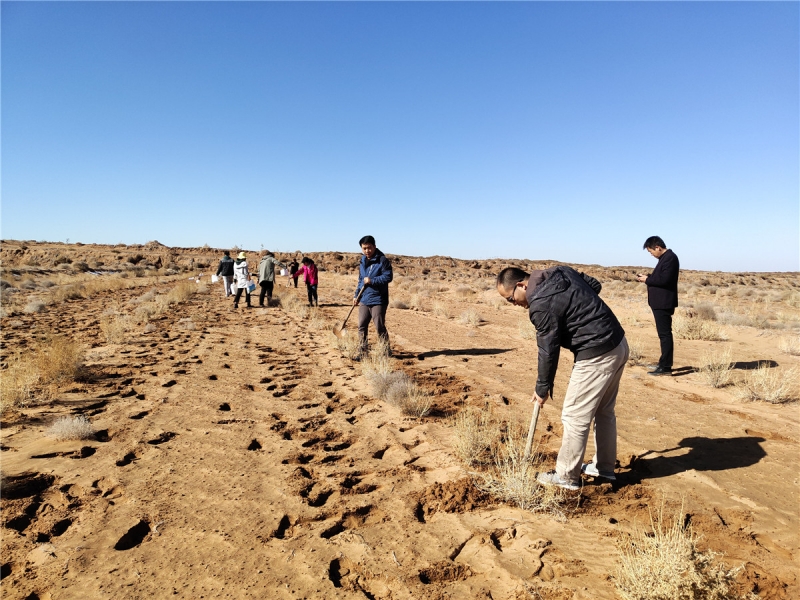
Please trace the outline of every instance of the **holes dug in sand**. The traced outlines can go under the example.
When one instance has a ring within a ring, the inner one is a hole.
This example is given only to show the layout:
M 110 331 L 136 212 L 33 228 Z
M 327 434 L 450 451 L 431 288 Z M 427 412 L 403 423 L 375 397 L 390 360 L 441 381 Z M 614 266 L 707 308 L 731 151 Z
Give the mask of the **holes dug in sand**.
M 177 434 L 173 432 L 164 432 L 157 437 L 153 439 L 148 441 L 147 443 L 153 445 L 159 445 L 167 442 L 175 438 Z
M 308 404 L 304 404 L 297 407 L 300 410 L 305 410 L 315 408 L 320 406 L 320 404 L 318 403 L 310 403 Z
M 112 437 L 112 433 L 109 429 L 105 429 L 95 433 L 95 440 L 99 442 L 104 443 L 111 441 Z
M 215 375 L 213 374 L 208 376 L 208 379 L 212 381 L 217 381 L 218 379 L 219 378 Z
M 291 430 L 285 430 L 282 435 L 283 439 L 286 440 L 292 440 L 292 434 Z
M 492 505 L 491 497 L 478 489 L 470 478 L 463 478 L 459 480 L 442 483 L 436 482 L 421 493 L 414 494 L 420 502 L 414 513 L 418 521 L 424 523 L 428 517 L 437 512 L 455 513 L 466 512 Z
M 282 460 L 282 464 L 307 464 L 314 459 L 315 455 L 311 454 L 299 454 L 292 457 Z
M 133 451 L 126 454 L 123 458 L 116 461 L 116 466 L 121 467 L 126 466 L 132 462 L 138 459 L 138 457 L 135 451 Z
M 341 580 L 343 575 L 349 574 L 349 570 L 345 568 L 343 573 L 343 569 L 339 559 L 335 559 L 330 562 L 328 576 L 330 580 L 333 584 L 335 588 L 342 588 Z
M 327 444 L 323 446 L 323 450 L 327 452 L 337 452 L 348 449 L 352 444 L 348 442 L 343 442 L 336 444 Z
M 11 500 L 31 497 L 42 492 L 50 487 L 55 482 L 55 476 L 33 472 L 26 472 L 18 475 L 2 477 L 2 495 L 4 500 Z
M 288 515 L 284 515 L 279 522 L 277 528 L 272 532 L 271 537 L 279 539 L 287 539 L 287 533 L 290 532 L 292 525 L 290 517 Z M 290 534 L 288 537 L 292 537 Z
M 131 549 L 140 545 L 150 532 L 150 528 L 149 523 L 145 520 L 140 520 L 137 524 L 130 528 L 118 541 L 113 548 L 116 550 L 123 551 Z
M 424 584 L 459 581 L 463 581 L 473 574 L 468 566 L 460 564 L 454 564 L 448 561 L 441 561 L 419 572 L 419 579 Z
M 333 385 L 333 382 L 331 381 L 327 381 L 320 384 L 318 385 L 321 387 L 329 387 Z
M 329 539 L 343 532 L 345 529 L 342 522 L 338 522 L 322 532 L 320 535 L 323 539 Z
M 0 566 L 0 580 L 1 580 L 12 574 L 13 564 L 9 562 L 10 563 L 5 563 Z
M 253 439 L 247 448 L 247 450 L 252 451 L 257 451 L 262 449 L 262 445 L 259 443 L 257 439 Z
M 143 418 L 149 414 L 149 411 L 142 411 L 133 415 L 129 416 L 129 419 L 138 420 Z
M 241 389 L 249 391 L 255 391 L 255 387 L 251 384 L 244 384 L 241 386 Z
M 331 391 L 327 392 L 325 392 L 326 397 L 329 399 L 333 399 L 336 395 L 336 393 Z
M 273 385 L 269 385 L 266 389 L 267 391 L 271 391 L 277 389 L 277 384 L 271 384 Z
M 226 403 L 222 403 L 219 407 L 218 410 L 223 411 L 230 411 L 231 409 L 229 403 L 225 402 Z
M 385 453 L 388 449 L 388 445 L 387 447 L 377 451 L 372 455 L 372 458 L 380 460 L 382 460 Z
M 323 458 L 320 462 L 321 464 L 325 464 L 329 463 L 336 462 L 344 458 L 343 455 L 328 455 Z
M 261 384 L 268 384 L 272 382 L 272 379 L 268 377 L 264 377 L 258 382 Z
M 70 527 L 72 523 L 72 519 L 67 518 L 59 521 L 55 523 L 49 532 L 51 536 L 56 537 L 62 535 Z
M 29 526 L 31 522 L 31 518 L 26 515 L 20 515 L 9 520 L 5 523 L 5 527 L 15 530 L 21 533 Z
M 171 387 L 177 384 L 177 381 L 175 380 L 170 380 L 162 384 L 163 385 L 161 386 L 166 388 Z

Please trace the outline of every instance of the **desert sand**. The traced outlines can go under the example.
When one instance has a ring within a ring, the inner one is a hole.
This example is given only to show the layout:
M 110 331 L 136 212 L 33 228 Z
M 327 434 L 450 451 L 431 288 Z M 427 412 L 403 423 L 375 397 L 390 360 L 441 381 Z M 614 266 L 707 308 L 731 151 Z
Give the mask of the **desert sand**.
M 800 330 L 800 280 L 797 273 L 681 273 L 681 310 L 715 313 L 707 320 L 722 340 L 676 340 L 675 376 L 648 377 L 646 365 L 658 359 L 658 342 L 644 287 L 633 280 L 646 266 L 571 265 L 603 282 L 602 296 L 615 312 L 641 355 L 626 368 L 618 401 L 619 465 L 615 484 L 587 477 L 581 490 L 566 495 L 560 513 L 526 511 L 481 491 L 476 470 L 465 465 L 454 450 L 454 416 L 472 406 L 527 424 L 536 369 L 536 343 L 524 310 L 507 304 L 494 292 L 494 276 L 504 266 L 543 267 L 554 261 L 470 261 L 389 255 L 396 270 L 387 320 L 396 368 L 410 375 L 434 400 L 429 415 L 416 418 L 373 396 L 361 368 L 336 347 L 329 330 L 347 314 L 357 280 L 357 253 L 311 253 L 320 268 L 319 309 L 288 310 L 290 296 L 304 300 L 306 290 L 275 284 L 284 306 L 235 310 L 211 278 L 222 252 L 211 248 L 169 248 L 160 244 L 103 246 L 3 240 L 1 248 L 3 276 L 2 363 L 34 355 L 47 336 L 62 335 L 82 345 L 81 376 L 13 406 L 4 400 L 2 422 L 2 594 L 7 599 L 184 598 L 494 598 L 608 599 L 621 597 L 615 583 L 622 540 L 637 527 L 649 527 L 649 511 L 664 501 L 700 536 L 699 548 L 716 552 L 728 567 L 740 566 L 737 591 L 771 599 L 798 598 L 798 460 L 797 357 L 790 346 Z M 561 440 L 560 408 L 572 364 L 571 353 L 562 352 L 554 397 L 541 411 L 535 441 L 551 467 Z M 777 403 L 742 399 L 740 381 L 762 363 L 795 386 L 789 400 Z M 714 389 L 700 370 L 707 353 L 729 348 L 732 359 L 731 384 Z M 96 433 L 91 439 L 58 441 L 47 435 L 57 418 L 86 415 Z M 188 282 L 195 287 L 189 297 L 149 315 L 139 309 Z M 252 271 L 259 252 L 248 251 Z M 481 320 L 463 315 L 472 308 Z

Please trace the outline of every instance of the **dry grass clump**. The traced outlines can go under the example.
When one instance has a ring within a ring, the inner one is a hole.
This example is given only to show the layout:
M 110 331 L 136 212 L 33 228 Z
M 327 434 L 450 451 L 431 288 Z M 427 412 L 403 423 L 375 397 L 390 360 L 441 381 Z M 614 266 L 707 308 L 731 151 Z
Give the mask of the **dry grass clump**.
M 288 312 L 293 314 L 303 321 L 308 316 L 309 308 L 306 302 L 300 298 L 300 295 L 291 292 L 276 297 L 279 301 L 282 308 Z
M 156 297 L 156 290 L 151 290 L 143 294 L 130 300 L 128 304 L 134 305 L 152 302 Z
M 504 501 L 515 505 L 524 510 L 549 513 L 560 519 L 565 519 L 563 505 L 567 497 L 565 490 L 556 486 L 541 485 L 536 479 L 538 472 L 543 470 L 543 458 L 538 448 L 534 448 L 530 457 L 526 460 L 524 456 L 527 428 L 520 423 L 506 422 L 504 432 L 501 426 L 494 430 L 496 441 L 492 448 L 492 463 L 487 470 L 479 474 L 480 479 L 476 485 L 481 489 Z
M 469 327 L 478 327 L 484 320 L 473 307 L 465 311 L 460 315 L 459 320 L 461 323 Z
M 104 314 L 100 319 L 100 328 L 107 342 L 114 344 L 124 342 L 126 332 L 129 328 L 129 323 L 130 319 L 128 316 L 115 313 L 110 314 Z
M 397 309 L 405 310 L 409 308 L 409 307 L 404 301 L 395 299 L 390 302 L 390 307 Z
M 0 377 L 0 402 L 3 410 L 13 407 L 27 406 L 37 394 L 45 399 L 52 397 L 61 385 L 73 382 L 79 377 L 83 361 L 83 350 L 80 345 L 64 336 L 49 336 L 30 353 L 18 353 L 9 357 L 7 367 Z
M 711 551 L 700 553 L 697 547 L 698 538 L 689 525 L 685 527 L 683 507 L 672 516 L 666 514 L 664 500 L 656 513 L 650 512 L 651 532 L 636 527 L 633 532 L 622 544 L 622 555 L 615 582 L 618 590 L 625 600 L 723 600 L 735 597 L 734 579 L 742 567 L 727 570 L 724 564 L 714 563 L 718 553 Z
M 455 430 L 455 443 L 454 448 L 458 456 L 465 465 L 470 467 L 476 464 L 484 464 L 488 462 L 487 457 L 490 457 L 490 449 L 497 433 L 494 416 L 488 411 L 471 407 L 458 413 L 454 418 L 453 422 Z
M 188 281 L 180 281 L 167 295 L 167 300 L 169 304 L 178 304 L 189 300 L 196 291 L 196 284 Z
M 13 407 L 24 407 L 29 403 L 33 396 L 34 387 L 39 378 L 35 363 L 30 356 L 19 352 L 9 357 L 6 368 L 0 377 L 0 407 L 4 410 Z
M 673 332 L 677 338 L 689 340 L 723 341 L 727 340 L 727 336 L 716 322 L 702 319 L 691 313 L 675 315 L 673 322 Z
M 644 344 L 638 339 L 632 338 L 628 340 L 629 354 L 628 364 L 632 366 L 637 365 L 641 365 L 644 361 L 645 357 L 644 348 Z
M 32 300 L 27 304 L 23 310 L 27 314 L 34 314 L 39 313 L 43 311 L 45 307 L 45 303 L 40 300 Z
M 785 337 L 780 340 L 778 345 L 781 352 L 791 355 L 796 356 L 800 356 L 800 336 L 794 336 L 792 337 Z
M 447 306 L 443 303 L 438 301 L 434 301 L 432 309 L 433 309 L 433 315 L 444 318 L 449 318 L 450 315 Z
M 309 329 L 319 331 L 332 330 L 334 323 L 329 321 L 318 311 L 312 311 L 311 315 L 307 322 Z
M 373 346 L 368 356 L 362 358 L 362 371 L 369 384 L 372 395 L 377 398 L 398 407 L 405 414 L 418 417 L 424 417 L 430 411 L 432 400 L 429 394 L 419 387 L 406 373 L 393 370 L 388 345 L 385 340 L 379 339 L 377 343 Z
M 360 342 L 357 333 L 353 332 L 347 329 L 341 338 L 337 337 L 332 330 L 328 332 L 328 340 L 331 346 L 335 348 L 342 353 L 343 356 L 351 360 L 359 358 L 361 353 Z
M 732 353 L 729 347 L 719 352 L 713 351 L 709 352 L 701 358 L 703 365 L 700 370 L 708 384 L 715 388 L 725 387 L 730 383 L 732 367 Z
M 518 322 L 518 332 L 521 338 L 527 340 L 536 340 L 536 331 L 531 322 L 527 319 L 522 318 Z
M 714 306 L 710 303 L 700 303 L 694 307 L 694 312 L 697 318 L 702 320 L 713 321 L 717 321 L 717 315 Z
M 789 402 L 796 399 L 796 389 L 798 377 L 797 368 L 794 368 L 780 372 L 768 365 L 763 364 L 756 369 L 747 371 L 745 375 L 736 385 L 736 392 L 741 399 L 751 401 L 762 401 L 776 404 Z
M 426 309 L 423 299 L 423 295 L 418 293 L 414 293 L 411 297 L 409 301 L 409 305 L 412 310 L 420 311 L 424 312 Z
M 83 285 L 79 283 L 55 288 L 52 298 L 56 302 L 60 302 L 73 299 L 80 299 L 86 297 L 86 292 Z
M 454 293 L 458 297 L 465 300 L 471 297 L 475 292 L 472 288 L 467 286 L 462 285 L 455 288 Z
M 82 415 L 70 417 L 66 416 L 55 421 L 47 431 L 46 435 L 60 441 L 69 440 L 80 440 L 93 438 L 96 432 L 87 418 Z

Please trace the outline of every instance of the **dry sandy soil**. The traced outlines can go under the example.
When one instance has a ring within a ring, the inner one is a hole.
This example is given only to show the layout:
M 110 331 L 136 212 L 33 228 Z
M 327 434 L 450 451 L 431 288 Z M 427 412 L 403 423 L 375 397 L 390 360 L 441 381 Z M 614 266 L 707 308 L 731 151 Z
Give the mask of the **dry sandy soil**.
M 130 598 L 617 598 L 618 544 L 665 499 L 701 535 L 700 548 L 723 553 L 727 566 L 745 566 L 738 576 L 739 590 L 772 599 L 798 598 L 798 409 L 794 400 L 778 404 L 740 399 L 740 381 L 762 361 L 786 378 L 796 376 L 799 359 L 790 350 L 800 325 L 800 291 L 797 274 L 682 273 L 681 304 L 701 312 L 711 306 L 725 341 L 676 340 L 676 376 L 648 377 L 646 364 L 657 359 L 657 339 L 643 285 L 632 280 L 639 267 L 576 266 L 604 282 L 603 296 L 644 356 L 625 371 L 618 402 L 619 466 L 616 484 L 586 478 L 581 491 L 566 495 L 560 515 L 522 510 L 481 492 L 454 450 L 453 415 L 471 406 L 527 422 L 536 370 L 536 347 L 523 310 L 497 300 L 492 278 L 503 265 L 544 266 L 544 262 L 393 257 L 396 276 L 388 318 L 396 369 L 403 370 L 434 397 L 431 414 L 418 419 L 372 397 L 360 364 L 347 359 L 332 343 L 329 325 L 345 317 L 355 283 L 356 254 L 313 254 L 321 269 L 319 310 L 288 310 L 286 300 L 305 291 L 277 285 L 285 306 L 234 311 L 218 285 L 195 284 L 194 294 L 158 313 L 135 312 L 201 272 L 206 282 L 221 253 L 211 248 L 169 249 L 155 242 L 141 246 L 92 246 L 3 241 L 2 361 L 5 369 L 13 356 L 34 356 L 47 335 L 62 334 L 83 344 L 85 364 L 76 380 L 16 405 L 2 404 L 2 593 L 7 599 Z M 554 461 L 561 435 L 560 407 L 573 358 L 562 353 L 554 399 L 543 408 L 536 435 L 549 467 Z M 713 389 L 699 371 L 706 351 L 731 348 L 733 385 Z M 56 418 L 84 414 L 97 432 L 90 440 L 56 441 L 46 434 Z M 125 330 L 108 335 L 109 318 L 120 318 Z M 460 315 L 474 308 L 483 320 L 476 325 Z M 85 269 L 116 271 L 94 276 Z

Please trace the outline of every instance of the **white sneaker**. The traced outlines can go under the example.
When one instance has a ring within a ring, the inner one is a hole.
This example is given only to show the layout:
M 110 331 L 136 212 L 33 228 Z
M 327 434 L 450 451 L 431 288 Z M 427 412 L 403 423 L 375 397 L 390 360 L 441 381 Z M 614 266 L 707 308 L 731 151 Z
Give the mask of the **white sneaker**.
M 587 475 L 595 477 L 601 477 L 607 479 L 611 481 L 616 481 L 616 477 L 614 472 L 602 471 L 598 470 L 595 463 L 592 462 L 582 465 L 581 472 Z
M 537 477 L 538 482 L 544 485 L 553 485 L 570 490 L 579 490 L 580 488 L 579 484 L 577 483 L 567 481 L 560 478 L 555 471 L 551 471 L 544 473 L 539 473 Z

